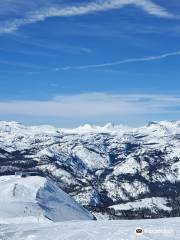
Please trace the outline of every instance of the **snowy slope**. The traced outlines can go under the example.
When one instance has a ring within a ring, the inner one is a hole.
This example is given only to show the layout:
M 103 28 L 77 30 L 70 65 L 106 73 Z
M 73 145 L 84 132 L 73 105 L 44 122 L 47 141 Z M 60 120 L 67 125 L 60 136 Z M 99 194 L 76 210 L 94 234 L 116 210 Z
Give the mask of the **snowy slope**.
M 180 218 L 174 218 L 172 219 L 143 220 L 135 221 L 131 220 L 115 221 L 88 221 L 82 222 L 80 221 L 48 224 L 8 225 L 4 225 L 0 226 L 0 239 L 11 240 L 53 240 L 117 240 L 176 240 L 180 240 Z M 135 229 L 140 226 L 143 230 L 143 234 L 139 236 L 135 234 Z
M 41 222 L 39 223 L 48 222 L 56 222 L 70 220 L 89 220 L 94 218 L 88 211 L 84 209 L 52 182 L 52 181 L 42 177 L 36 176 L 31 177 L 23 178 L 16 176 L 2 176 L 0 179 L 0 224 L 7 223 L 18 223 Z
M 142 208 L 142 207 L 150 210 L 154 212 L 161 209 L 161 210 L 170 211 L 172 210 L 172 208 L 167 206 L 167 199 L 158 197 L 157 198 L 153 197 L 151 198 L 146 198 L 134 201 L 135 202 L 130 202 L 114 205 L 109 208 L 111 208 L 117 211 L 126 210 L 137 210 L 137 211 Z
M 63 190 L 71 195 L 76 200 L 80 203 L 93 211 L 102 212 L 106 209 L 108 214 L 117 219 L 117 212 L 113 210 L 113 205 L 126 204 L 130 204 L 140 200 L 143 212 L 140 216 L 145 215 L 143 209 L 147 207 L 145 199 L 157 199 L 161 198 L 164 206 L 157 204 L 156 213 L 151 208 L 152 204 L 148 204 L 148 216 L 156 217 L 161 216 L 180 216 L 180 210 L 178 206 L 180 195 L 180 121 L 169 122 L 165 121 L 161 122 L 151 122 L 146 126 L 135 128 L 120 125 L 116 126 L 109 124 L 102 127 L 90 125 L 81 126 L 75 129 L 63 129 L 50 126 L 27 126 L 14 122 L 0 122 L 0 175 L 11 174 L 20 169 L 27 169 L 43 173 L 53 179 Z M 123 210 L 122 214 L 118 213 L 121 217 L 133 217 L 133 213 L 137 208 L 129 210 Z

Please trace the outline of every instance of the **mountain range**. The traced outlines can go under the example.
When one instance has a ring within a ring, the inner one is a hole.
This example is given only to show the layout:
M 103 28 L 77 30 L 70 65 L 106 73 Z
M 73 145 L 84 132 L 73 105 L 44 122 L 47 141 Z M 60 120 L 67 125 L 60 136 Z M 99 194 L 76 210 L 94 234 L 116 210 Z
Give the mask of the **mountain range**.
M 122 218 L 150 218 L 161 217 L 180 216 L 180 121 L 171 121 L 151 122 L 147 125 L 139 128 L 134 128 L 122 125 L 118 125 L 108 124 L 103 127 L 95 126 L 87 124 L 74 129 L 66 129 L 43 125 L 41 126 L 25 126 L 16 122 L 10 122 L 0 121 L 0 175 L 9 175 L 19 171 L 35 171 L 40 175 L 47 176 L 56 182 L 61 188 L 78 202 L 93 213 L 96 218 L 121 219 Z

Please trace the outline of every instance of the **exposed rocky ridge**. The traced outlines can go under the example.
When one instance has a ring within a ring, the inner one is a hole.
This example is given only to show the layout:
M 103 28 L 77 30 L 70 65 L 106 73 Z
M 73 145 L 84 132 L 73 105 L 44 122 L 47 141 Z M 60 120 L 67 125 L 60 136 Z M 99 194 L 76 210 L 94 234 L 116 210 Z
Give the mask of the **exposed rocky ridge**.
M 180 200 L 180 122 L 176 121 L 173 122 L 163 121 L 161 122 L 151 122 L 146 126 L 139 128 L 131 128 L 124 126 L 115 126 L 108 124 L 103 127 L 99 127 L 88 125 L 83 126 L 76 129 L 57 129 L 51 126 L 47 126 L 27 127 L 15 122 L 0 122 L 0 171 L 1 175 L 9 174 L 22 169 L 34 169 L 54 179 L 59 184 L 61 188 L 72 196 L 79 202 L 93 211 L 107 214 L 112 218 L 121 218 L 175 216 L 180 216 L 180 211 L 179 206 Z M 138 206 L 137 201 L 142 201 Z

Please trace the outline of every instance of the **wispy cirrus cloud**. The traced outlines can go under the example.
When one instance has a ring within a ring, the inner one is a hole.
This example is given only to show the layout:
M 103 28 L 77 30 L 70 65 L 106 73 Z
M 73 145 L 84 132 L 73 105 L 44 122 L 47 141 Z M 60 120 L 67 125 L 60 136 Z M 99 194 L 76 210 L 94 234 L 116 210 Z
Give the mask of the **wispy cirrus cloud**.
M 28 69 L 37 70 L 32 72 L 35 73 L 33 74 L 39 73 L 37 74 L 44 72 L 49 73 L 63 71 L 74 70 L 99 69 L 107 67 L 111 67 L 126 64 L 136 63 L 145 62 L 149 62 L 161 60 L 172 57 L 180 56 L 180 51 L 175 51 L 177 52 L 172 52 L 166 53 L 159 55 L 151 56 L 147 56 L 139 58 L 130 58 L 118 61 L 104 63 L 98 64 L 82 65 L 74 66 L 70 66 L 58 67 L 50 68 L 45 66 L 37 65 L 32 64 L 15 62 L 9 61 L 4 61 L 2 60 L 1 59 L 0 64 L 14 66 L 19 67 L 24 69 Z M 107 71 L 112 71 L 112 69 L 107 69 Z
M 131 5 L 141 9 L 147 13 L 154 16 L 164 18 L 175 18 L 177 17 L 170 13 L 165 8 L 155 3 L 150 0 L 97 0 L 92 2 L 82 4 L 70 5 L 70 6 L 62 4 L 51 5 L 49 0 L 49 4 L 44 7 L 39 7 L 35 10 L 27 11 L 23 17 L 6 22 L 1 24 L 0 33 L 9 33 L 15 31 L 19 28 L 24 25 L 30 24 L 46 20 L 47 18 L 58 17 L 67 17 L 83 15 L 98 12 L 102 12 L 115 9 L 119 9 Z
M 104 63 L 98 64 L 83 65 L 79 66 L 66 66 L 61 68 L 57 68 L 57 72 L 59 70 L 80 70 L 85 69 L 102 68 L 107 67 L 114 66 L 131 63 L 146 62 L 156 61 L 164 59 L 171 57 L 178 56 L 180 56 L 180 51 L 175 51 L 177 52 L 172 52 L 166 53 L 159 55 L 152 56 L 148 56 L 140 58 L 131 58 L 118 61 Z

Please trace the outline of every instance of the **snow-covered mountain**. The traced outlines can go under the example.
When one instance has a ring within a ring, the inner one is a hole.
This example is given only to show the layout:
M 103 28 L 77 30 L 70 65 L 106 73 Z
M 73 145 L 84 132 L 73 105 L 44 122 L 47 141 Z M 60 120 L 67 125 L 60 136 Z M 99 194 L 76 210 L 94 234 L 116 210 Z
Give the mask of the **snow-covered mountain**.
M 160 122 L 151 122 L 146 126 L 138 128 L 132 128 L 120 125 L 116 126 L 109 124 L 103 127 L 87 125 L 74 129 L 58 129 L 51 126 L 34 126 L 28 127 L 15 122 L 0 122 L 0 175 L 11 174 L 20 169 L 36 170 L 48 176 L 57 182 L 59 186 L 76 200 L 92 211 L 98 216 L 98 211 L 113 218 L 138 217 L 179 216 L 180 210 L 180 121 L 170 122 L 166 121 Z
M 57 222 L 69 220 L 92 220 L 93 216 L 86 210 L 77 203 L 50 180 L 43 177 L 35 176 L 30 176 L 26 178 L 22 178 L 17 176 L 0 176 L 0 224 L 11 223 L 17 224 L 18 223 L 42 223 Z

